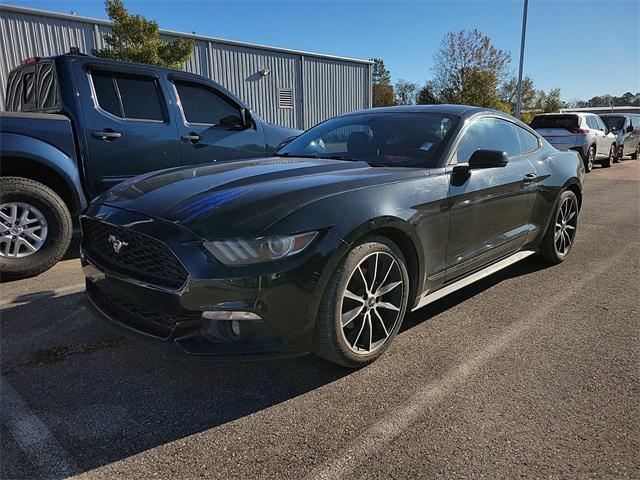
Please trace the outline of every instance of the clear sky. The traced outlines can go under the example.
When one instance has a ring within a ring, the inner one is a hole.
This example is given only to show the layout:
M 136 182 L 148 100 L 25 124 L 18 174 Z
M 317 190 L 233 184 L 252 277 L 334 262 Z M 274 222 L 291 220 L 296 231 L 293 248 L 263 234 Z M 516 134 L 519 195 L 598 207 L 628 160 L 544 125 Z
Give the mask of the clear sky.
M 430 67 L 433 54 L 448 31 L 477 28 L 491 37 L 496 47 L 512 53 L 512 72 L 517 72 L 523 0 L 429 1 L 369 1 L 365 0 L 335 1 L 250 1 L 124 0 L 128 10 L 157 20 L 161 28 L 283 47 L 361 58 L 381 57 L 390 70 L 394 81 L 401 78 L 422 84 L 431 77 Z M 604 94 L 620 95 L 627 91 L 640 92 L 640 0 L 530 0 L 525 59 L 525 74 L 531 76 L 537 88 L 548 89 L 561 87 L 563 100 L 585 99 Z M 50 0 L 8 0 L 10 4 L 106 19 L 103 1 L 87 0 L 66 1 Z

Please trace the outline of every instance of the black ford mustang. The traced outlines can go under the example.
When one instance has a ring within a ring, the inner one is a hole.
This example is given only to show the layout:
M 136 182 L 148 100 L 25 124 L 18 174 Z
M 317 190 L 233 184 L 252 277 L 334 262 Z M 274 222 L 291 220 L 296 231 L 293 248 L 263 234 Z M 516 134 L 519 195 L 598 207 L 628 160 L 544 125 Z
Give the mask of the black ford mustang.
M 536 252 L 545 262 L 558 263 L 566 257 L 574 241 L 582 195 L 583 166 L 576 152 L 559 152 L 522 122 L 499 112 L 472 107 L 439 105 L 374 109 L 333 118 L 309 130 L 281 148 L 273 158 L 165 170 L 128 180 L 96 199 L 82 216 L 82 257 L 90 303 L 110 321 L 139 338 L 179 354 L 252 357 L 279 356 L 312 352 L 341 365 L 356 367 L 372 362 L 389 346 L 406 314 Z

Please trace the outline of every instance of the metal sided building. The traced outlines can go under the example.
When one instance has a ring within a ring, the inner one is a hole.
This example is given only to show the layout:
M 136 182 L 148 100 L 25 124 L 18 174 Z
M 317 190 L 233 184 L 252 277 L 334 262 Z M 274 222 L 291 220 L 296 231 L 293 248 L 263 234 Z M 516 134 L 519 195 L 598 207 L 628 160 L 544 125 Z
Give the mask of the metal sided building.
M 306 129 L 330 117 L 371 106 L 371 61 L 285 49 L 170 31 L 160 30 L 164 38 L 169 39 L 179 36 L 194 39 L 196 43 L 193 56 L 185 65 L 185 70 L 208 77 L 228 88 L 247 103 L 267 121 L 295 128 Z M 0 4 L 0 76 L 1 90 L 0 109 L 4 110 L 4 105 L 8 73 L 26 58 L 36 56 L 45 57 L 69 52 L 71 47 L 78 47 L 83 54 L 104 47 L 103 36 L 111 30 L 111 22 L 97 19 Z

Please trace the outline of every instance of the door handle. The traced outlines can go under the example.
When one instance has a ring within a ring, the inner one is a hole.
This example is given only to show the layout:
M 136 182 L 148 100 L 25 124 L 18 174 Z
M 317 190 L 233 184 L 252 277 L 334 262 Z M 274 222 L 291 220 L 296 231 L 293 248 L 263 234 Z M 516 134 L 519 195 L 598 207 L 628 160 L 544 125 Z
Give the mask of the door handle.
M 114 131 L 110 129 L 106 129 L 102 131 L 91 132 L 93 133 L 91 135 L 95 138 L 101 139 L 105 141 L 110 141 L 115 140 L 121 138 L 121 133 Z
M 194 132 L 190 132 L 189 134 L 182 135 L 181 138 L 183 141 L 191 143 L 197 143 L 200 139 L 201 138 L 198 134 Z
M 534 182 L 537 178 L 537 175 L 534 173 L 527 173 L 523 178 L 523 182 L 526 183 L 530 183 Z

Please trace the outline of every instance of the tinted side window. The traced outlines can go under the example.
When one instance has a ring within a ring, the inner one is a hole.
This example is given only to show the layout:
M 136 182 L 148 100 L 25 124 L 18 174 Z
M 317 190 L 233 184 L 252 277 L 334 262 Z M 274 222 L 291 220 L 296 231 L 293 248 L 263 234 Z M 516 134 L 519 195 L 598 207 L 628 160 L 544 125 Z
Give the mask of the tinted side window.
M 457 148 L 457 163 L 467 163 L 474 151 L 478 149 L 485 149 L 500 150 L 506 152 L 508 156 L 511 156 L 520 154 L 520 145 L 518 135 L 516 131 L 516 126 L 509 122 L 494 118 L 484 118 L 475 121 L 467 130 L 464 134 Z
M 176 89 L 181 102 L 186 121 L 190 123 L 196 123 L 216 125 L 220 124 L 227 125 L 236 125 L 240 123 L 240 114 L 239 109 L 219 93 L 213 89 L 203 85 L 193 83 L 181 82 L 175 82 Z
M 124 76 L 116 76 L 117 83 L 123 105 L 125 117 L 130 119 L 163 120 L 162 108 L 155 80 L 151 78 L 144 77 Z
M 539 147 L 539 143 L 537 137 L 520 127 L 516 127 L 517 133 L 519 138 L 520 144 L 521 153 L 524 154 L 531 152 L 535 150 Z
M 149 77 L 108 72 L 93 71 L 92 74 L 93 82 L 99 106 L 106 111 L 122 118 L 133 119 L 163 121 L 164 118 L 160 94 L 155 79 Z
M 97 99 L 98 105 L 104 110 L 116 116 L 123 117 L 123 115 L 121 111 L 115 84 L 112 76 L 106 73 L 100 72 L 92 72 L 92 79 Z

